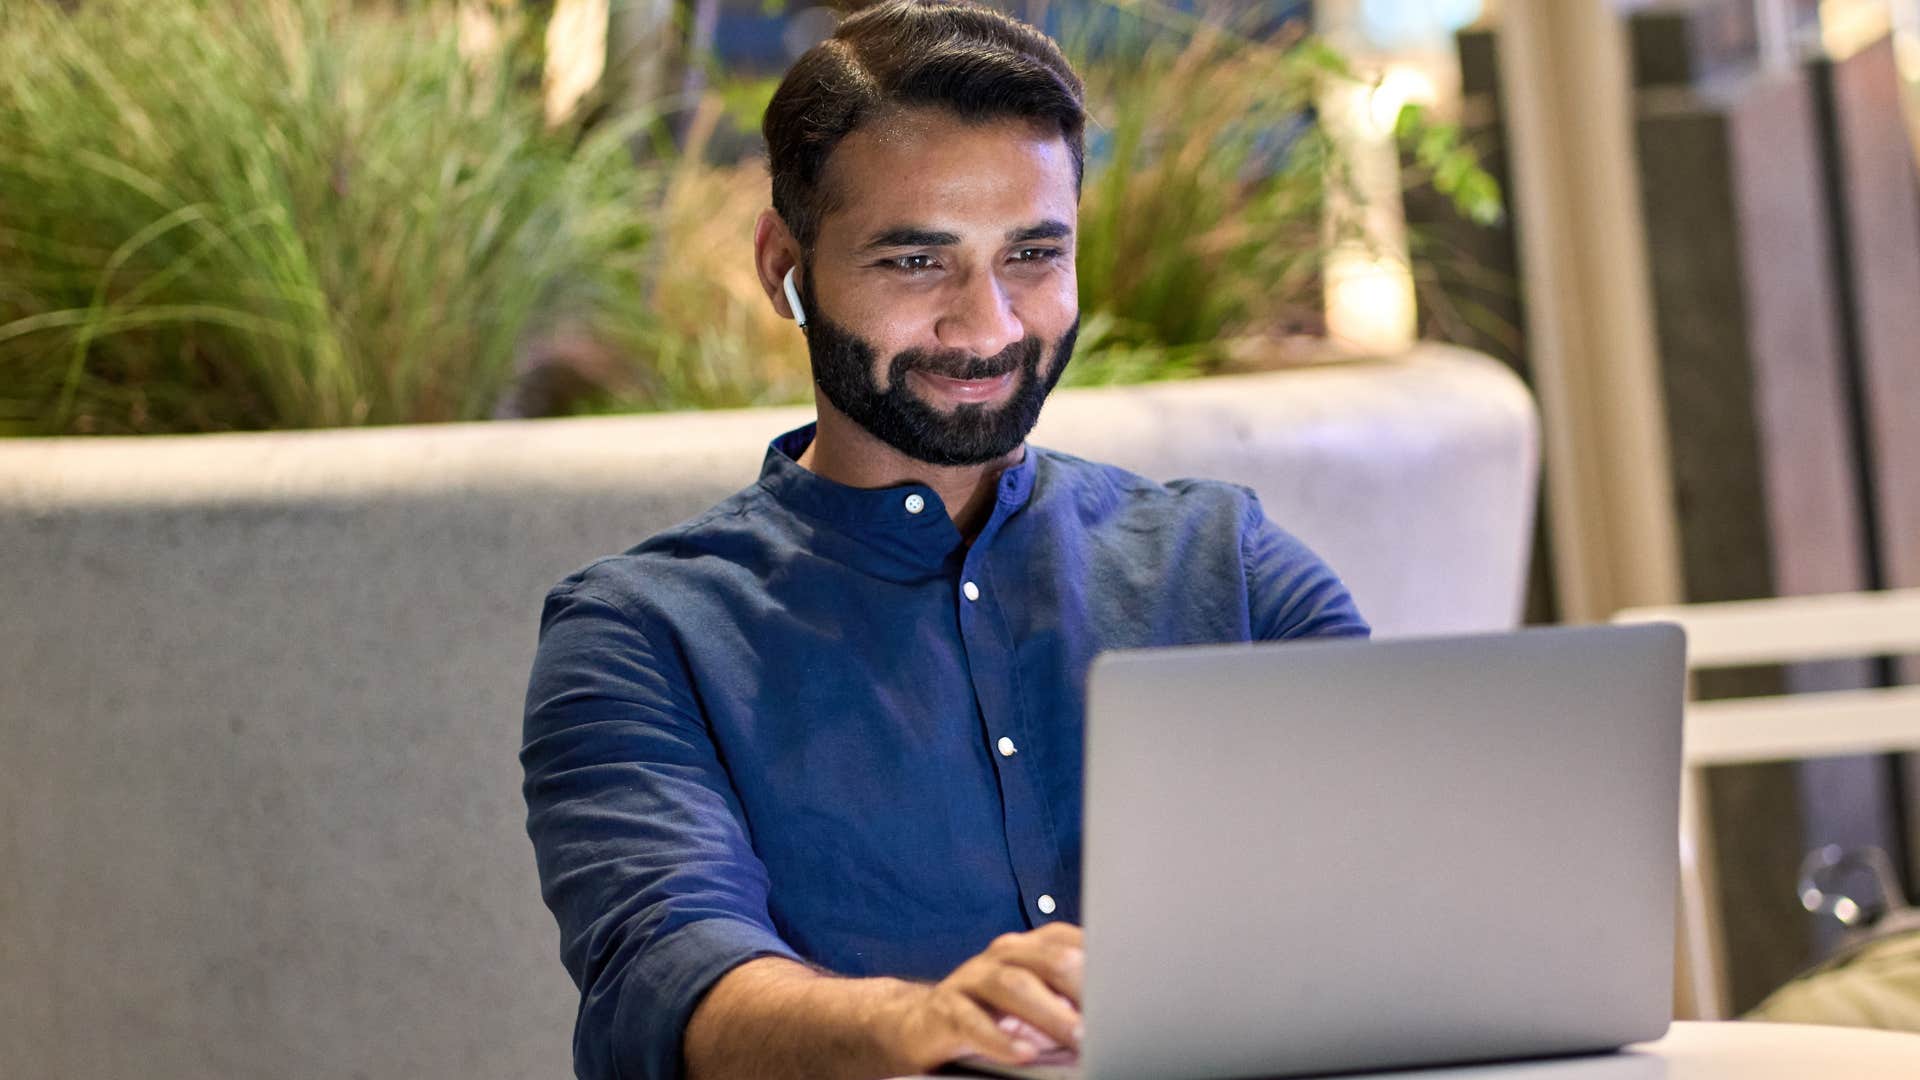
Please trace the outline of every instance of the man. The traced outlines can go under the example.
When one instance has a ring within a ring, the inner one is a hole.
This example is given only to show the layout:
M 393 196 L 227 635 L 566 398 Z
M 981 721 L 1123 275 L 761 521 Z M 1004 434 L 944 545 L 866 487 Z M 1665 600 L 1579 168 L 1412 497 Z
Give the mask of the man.
M 1164 485 L 1024 443 L 1072 351 L 1078 319 L 1073 247 L 1083 158 L 1081 82 L 1047 37 L 971 3 L 897 0 L 858 12 L 790 71 L 764 116 L 774 194 L 753 235 L 758 274 L 772 304 L 804 326 L 817 386 L 818 422 L 774 440 L 758 482 L 692 521 L 572 574 L 548 595 L 527 701 L 524 762 L 530 831 L 567 966 L 581 990 L 574 1063 L 582 1077 L 868 1077 L 918 1072 L 971 1053 L 1014 1064 L 1079 1038 L 1081 738 L 1085 670 L 1095 653 L 1117 647 L 1367 633 L 1338 579 L 1297 541 L 1269 523 L 1248 490 L 1197 480 Z

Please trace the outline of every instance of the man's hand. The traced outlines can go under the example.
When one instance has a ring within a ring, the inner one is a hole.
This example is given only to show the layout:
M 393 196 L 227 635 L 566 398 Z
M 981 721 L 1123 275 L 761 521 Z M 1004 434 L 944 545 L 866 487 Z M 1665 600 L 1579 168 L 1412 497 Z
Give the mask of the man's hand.
M 1002 935 L 980 954 L 963 963 L 939 983 L 903 997 L 888 1014 L 882 1036 L 896 1061 L 909 1071 L 926 1071 L 955 1059 L 976 1054 L 1006 1064 L 1024 1064 L 1055 1044 L 1078 1050 L 1082 1033 L 1079 1009 L 1084 961 L 1083 931 L 1077 926 L 1056 921 L 1026 933 Z
M 684 1033 L 687 1074 L 694 1080 L 865 1080 L 925 1072 L 962 1057 L 978 1055 L 1006 1064 L 1024 1064 L 1055 1044 L 1079 1047 L 1083 940 L 1079 926 L 1053 922 L 1030 932 L 1004 935 L 934 986 L 890 978 L 838 978 L 776 956 L 749 960 L 721 978 L 696 1008 Z

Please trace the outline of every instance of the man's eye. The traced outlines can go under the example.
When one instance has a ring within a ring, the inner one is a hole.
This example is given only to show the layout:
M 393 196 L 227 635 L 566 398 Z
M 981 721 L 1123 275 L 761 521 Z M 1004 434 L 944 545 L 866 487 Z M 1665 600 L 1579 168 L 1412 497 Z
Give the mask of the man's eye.
M 895 257 L 882 260 L 878 265 L 910 275 L 916 275 L 938 269 L 940 265 L 935 256 L 922 253 Z M 1056 260 L 1065 254 L 1061 249 L 1048 247 L 1017 249 L 1011 260 L 1018 264 L 1040 265 Z

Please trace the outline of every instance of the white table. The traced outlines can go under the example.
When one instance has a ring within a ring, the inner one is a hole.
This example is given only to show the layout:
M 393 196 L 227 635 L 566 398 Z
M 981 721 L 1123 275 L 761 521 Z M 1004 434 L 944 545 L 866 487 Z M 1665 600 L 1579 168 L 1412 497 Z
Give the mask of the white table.
M 1652 1043 L 1640 1044 L 1618 1054 L 1545 1062 L 1423 1070 L 1391 1074 L 1399 1080 L 1712 1080 L 1920 1080 L 1920 1035 L 1863 1029 L 1789 1024 L 1676 1022 L 1667 1037 Z
M 1787 1024 L 1676 1022 L 1667 1037 L 1614 1054 L 1549 1061 L 1416 1070 L 1376 1074 L 1383 1080 L 1920 1080 L 1920 1035 L 1860 1029 Z M 1340 1080 L 1366 1080 L 1365 1076 L 1348 1074 Z

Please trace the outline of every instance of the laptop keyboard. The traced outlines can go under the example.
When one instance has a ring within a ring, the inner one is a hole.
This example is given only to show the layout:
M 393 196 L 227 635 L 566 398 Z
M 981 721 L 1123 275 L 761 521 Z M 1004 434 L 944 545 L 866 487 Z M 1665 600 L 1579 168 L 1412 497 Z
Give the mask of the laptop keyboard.
M 1068 1048 L 1062 1047 L 1043 1052 L 1032 1063 L 1025 1065 L 1001 1065 L 977 1058 L 965 1059 L 955 1064 L 971 1072 L 1023 1080 L 1079 1080 L 1081 1074 L 1076 1053 Z

